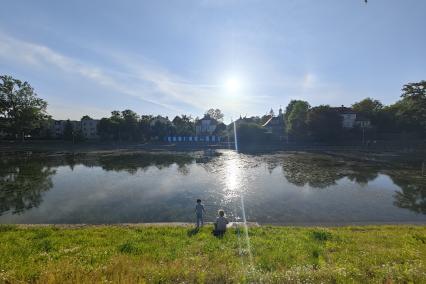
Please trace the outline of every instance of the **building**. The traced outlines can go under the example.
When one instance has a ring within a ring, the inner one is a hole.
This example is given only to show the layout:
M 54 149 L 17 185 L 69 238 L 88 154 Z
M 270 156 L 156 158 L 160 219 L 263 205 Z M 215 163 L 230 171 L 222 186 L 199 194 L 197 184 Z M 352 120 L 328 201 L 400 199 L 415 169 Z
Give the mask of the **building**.
M 99 138 L 97 131 L 97 127 L 99 123 L 100 120 L 93 119 L 87 118 L 85 118 L 81 120 L 81 129 L 83 136 L 87 139 L 95 139 Z
M 269 116 L 271 117 L 261 126 L 265 127 L 268 131 L 268 132 L 273 134 L 281 139 L 283 139 L 285 134 L 285 124 L 284 115 L 282 109 L 282 108 L 279 109 L 279 113 L 276 117 L 272 109 L 271 110 Z
M 331 109 L 333 109 L 341 115 L 342 119 L 342 127 L 345 128 L 352 128 L 356 126 L 362 127 L 363 128 L 367 128 L 371 126 L 371 124 L 369 120 L 363 117 L 362 117 L 358 114 L 351 108 L 346 107 L 343 105 L 340 107 L 335 107 Z
M 99 123 L 99 120 L 86 118 L 79 121 L 69 120 L 73 128 L 74 132 L 81 131 L 82 135 L 87 139 L 96 139 L 99 137 L 97 133 L 97 127 Z M 52 120 L 49 126 L 50 133 L 52 137 L 57 139 L 62 138 L 65 130 L 66 125 L 68 120 Z
M 196 134 L 197 136 L 206 135 L 212 135 L 215 131 L 217 127 L 218 123 L 219 122 L 215 119 L 210 117 L 210 115 L 206 114 L 203 118 L 197 121 L 195 126 Z
M 356 120 L 357 116 L 356 112 L 354 111 L 350 108 L 348 108 L 343 105 L 340 107 L 333 107 L 332 109 L 336 111 L 342 118 L 342 127 L 345 128 L 353 128 L 355 125 Z
M 68 120 L 52 120 L 49 127 L 51 136 L 54 138 L 62 138 L 65 130 L 66 125 Z M 81 125 L 80 121 L 77 121 L 71 120 L 68 122 L 70 122 L 72 126 L 74 131 L 82 130 L 81 129 Z

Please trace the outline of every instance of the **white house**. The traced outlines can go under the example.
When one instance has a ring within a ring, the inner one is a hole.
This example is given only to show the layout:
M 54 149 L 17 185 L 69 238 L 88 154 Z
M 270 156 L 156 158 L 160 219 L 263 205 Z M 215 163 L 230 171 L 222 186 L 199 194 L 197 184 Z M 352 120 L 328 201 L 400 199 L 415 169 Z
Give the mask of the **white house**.
M 274 113 L 272 109 L 271 109 L 270 113 L 270 117 L 262 126 L 266 128 L 268 132 L 278 136 L 283 139 L 285 128 L 284 116 L 282 108 L 280 106 L 278 116 L 274 116 Z
M 74 131 L 81 131 L 83 135 L 86 139 L 94 139 L 98 138 L 97 129 L 97 125 L 99 124 L 99 120 L 86 118 L 80 121 L 70 120 L 72 126 Z M 53 120 L 49 127 L 52 137 L 56 138 L 60 138 L 63 136 L 67 120 Z
M 195 131 L 196 129 L 196 134 L 197 136 L 204 135 L 212 135 L 215 131 L 217 127 L 218 123 L 219 122 L 215 119 L 210 117 L 210 115 L 206 114 L 204 117 L 196 122 Z
M 50 125 L 50 130 L 52 137 L 57 138 L 61 138 L 63 135 L 67 121 L 68 120 L 53 120 Z M 80 121 L 69 120 L 75 132 L 76 131 L 81 129 L 81 125 Z
M 342 126 L 345 128 L 353 128 L 355 125 L 356 120 L 357 116 L 356 112 L 354 111 L 350 108 L 344 107 L 344 105 L 340 106 L 342 107 L 334 107 L 333 109 L 339 113 L 341 115 L 342 119 Z
M 95 139 L 99 137 L 97 131 L 97 127 L 99 123 L 100 120 L 93 119 L 87 118 L 85 118 L 81 120 L 81 129 L 83 136 L 87 139 Z
M 344 107 L 344 105 L 340 106 L 342 107 L 334 107 L 333 109 L 339 113 L 341 115 L 342 119 L 342 126 L 345 128 L 352 128 L 356 126 L 358 126 L 364 128 L 368 128 L 372 125 L 368 119 L 362 117 L 353 110 L 350 108 Z

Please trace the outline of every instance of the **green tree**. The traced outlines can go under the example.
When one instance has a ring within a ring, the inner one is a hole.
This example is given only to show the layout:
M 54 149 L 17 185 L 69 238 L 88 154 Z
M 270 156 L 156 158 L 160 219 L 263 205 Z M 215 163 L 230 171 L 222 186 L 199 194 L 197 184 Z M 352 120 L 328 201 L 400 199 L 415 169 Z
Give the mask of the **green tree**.
M 172 133 L 172 128 L 170 123 L 164 123 L 160 121 L 158 121 L 152 126 L 151 131 L 152 129 L 152 136 L 157 138 L 160 139 Z
M 308 109 L 310 107 L 308 102 L 300 100 L 291 100 L 287 106 L 286 109 L 284 116 L 286 123 L 288 120 L 289 116 L 291 113 L 293 109 L 296 104 L 300 104 L 301 103 L 307 106 Z
M 150 124 L 153 118 L 153 116 L 151 115 L 143 115 L 140 117 L 139 124 L 139 130 L 141 134 L 143 140 L 146 141 L 150 140 L 151 138 L 152 133 Z
M 255 123 L 245 123 L 240 120 L 237 124 L 237 137 L 239 145 L 259 145 L 266 144 L 272 142 L 272 139 L 270 134 L 266 132 L 266 129 L 259 125 Z M 230 137 L 234 137 L 231 134 Z
M 224 116 L 224 115 L 221 111 L 220 109 L 216 109 L 210 108 L 212 109 L 207 110 L 205 114 L 205 115 L 209 115 L 210 117 L 215 119 L 219 121 L 222 121 Z
M 92 119 L 89 115 L 85 115 L 80 119 L 83 120 L 87 119 L 91 120 Z
M 320 106 L 311 108 L 308 112 L 307 119 L 307 126 L 312 138 L 317 141 L 325 141 L 329 142 L 338 140 L 342 130 L 342 117 L 334 110 L 330 106 L 326 105 L 322 105 Z
M 403 86 L 401 95 L 402 99 L 395 104 L 396 112 L 395 111 L 396 118 L 399 124 L 405 128 L 405 130 L 412 131 L 420 132 L 421 131 L 424 136 L 426 132 L 426 81 L 421 81 L 417 83 L 410 83 Z
M 114 140 L 119 141 L 123 140 L 122 139 L 122 135 L 124 120 L 120 111 L 113 111 L 111 112 L 110 123 L 110 130 Z
M 306 138 L 307 132 L 307 125 L 306 123 L 308 111 L 310 107 L 309 103 L 305 101 L 291 101 L 287 107 L 285 117 L 287 117 L 286 122 L 286 130 L 289 135 L 298 140 L 302 140 Z
M 120 129 L 122 138 L 125 140 L 130 141 L 136 141 L 140 139 L 141 137 L 138 127 L 139 120 L 139 116 L 133 111 L 129 109 L 128 109 L 121 112 L 121 116 L 122 118 L 121 123 L 121 127 Z
M 217 125 L 215 130 L 213 134 L 216 135 L 217 135 L 221 136 L 226 135 L 226 125 L 222 122 Z
M 102 118 L 99 123 L 97 127 L 97 132 L 98 132 L 101 139 L 102 140 L 110 140 L 114 138 L 112 122 L 110 118 Z
M 195 126 L 194 121 L 191 116 L 183 115 L 179 116 L 176 116 L 173 120 L 172 122 L 175 127 L 176 133 L 177 135 L 181 135 L 185 136 L 194 135 L 195 131 Z
M 42 99 L 37 97 L 37 95 L 34 90 L 28 82 L 23 82 L 19 80 L 15 79 L 10 76 L 2 75 L 4 76 L 0 76 L 1 83 L 0 84 L 0 116 L 2 117 L 3 124 L 8 128 L 9 132 L 21 137 L 23 142 L 25 135 L 29 134 L 34 129 L 40 126 L 42 121 L 46 120 L 48 117 L 46 110 L 48 104 Z
M 359 102 L 355 103 L 352 105 L 352 109 L 363 116 L 369 119 L 374 123 L 380 113 L 383 109 L 383 104 L 378 100 L 377 100 L 370 98 L 365 98 Z
M 73 126 L 70 121 L 69 119 L 68 119 L 65 124 L 63 134 L 63 139 L 68 141 L 72 141 L 73 139 L 74 134 L 74 130 Z

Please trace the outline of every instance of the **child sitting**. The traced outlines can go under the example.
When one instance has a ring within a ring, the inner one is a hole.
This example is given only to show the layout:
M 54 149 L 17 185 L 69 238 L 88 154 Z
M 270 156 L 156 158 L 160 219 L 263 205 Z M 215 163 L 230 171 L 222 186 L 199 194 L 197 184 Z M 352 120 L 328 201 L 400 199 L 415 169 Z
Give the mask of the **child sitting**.
M 216 236 L 223 236 L 223 235 L 226 231 L 226 225 L 230 222 L 223 216 L 225 215 L 223 210 L 219 210 L 219 217 L 217 217 L 216 221 L 214 224 L 215 227 L 213 233 Z

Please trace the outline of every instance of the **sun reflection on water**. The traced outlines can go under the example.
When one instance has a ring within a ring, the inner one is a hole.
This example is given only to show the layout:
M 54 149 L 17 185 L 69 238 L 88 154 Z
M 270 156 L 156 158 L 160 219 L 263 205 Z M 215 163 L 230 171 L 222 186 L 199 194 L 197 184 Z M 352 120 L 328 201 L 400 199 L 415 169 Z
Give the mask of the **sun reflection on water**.
M 241 158 L 239 154 L 234 152 L 227 152 L 224 160 L 223 169 L 224 170 L 222 183 L 223 185 L 223 197 L 221 203 L 223 207 L 231 209 L 231 212 L 227 212 L 228 216 L 232 218 L 234 222 L 235 221 L 241 221 L 241 217 L 240 198 L 244 191 L 244 184 L 243 164 Z
M 242 245 L 239 241 L 239 251 L 241 256 L 248 255 L 249 259 L 249 266 L 252 266 L 252 257 L 248 232 L 244 202 L 245 184 L 248 177 L 244 172 L 244 164 L 242 156 L 236 152 L 228 152 L 224 165 L 225 174 L 224 177 L 224 195 L 222 203 L 228 208 L 233 207 L 233 211 L 228 213 L 235 223 L 236 221 L 238 236 L 240 236 L 240 227 L 242 225 L 245 242 L 244 240 L 245 245 Z

